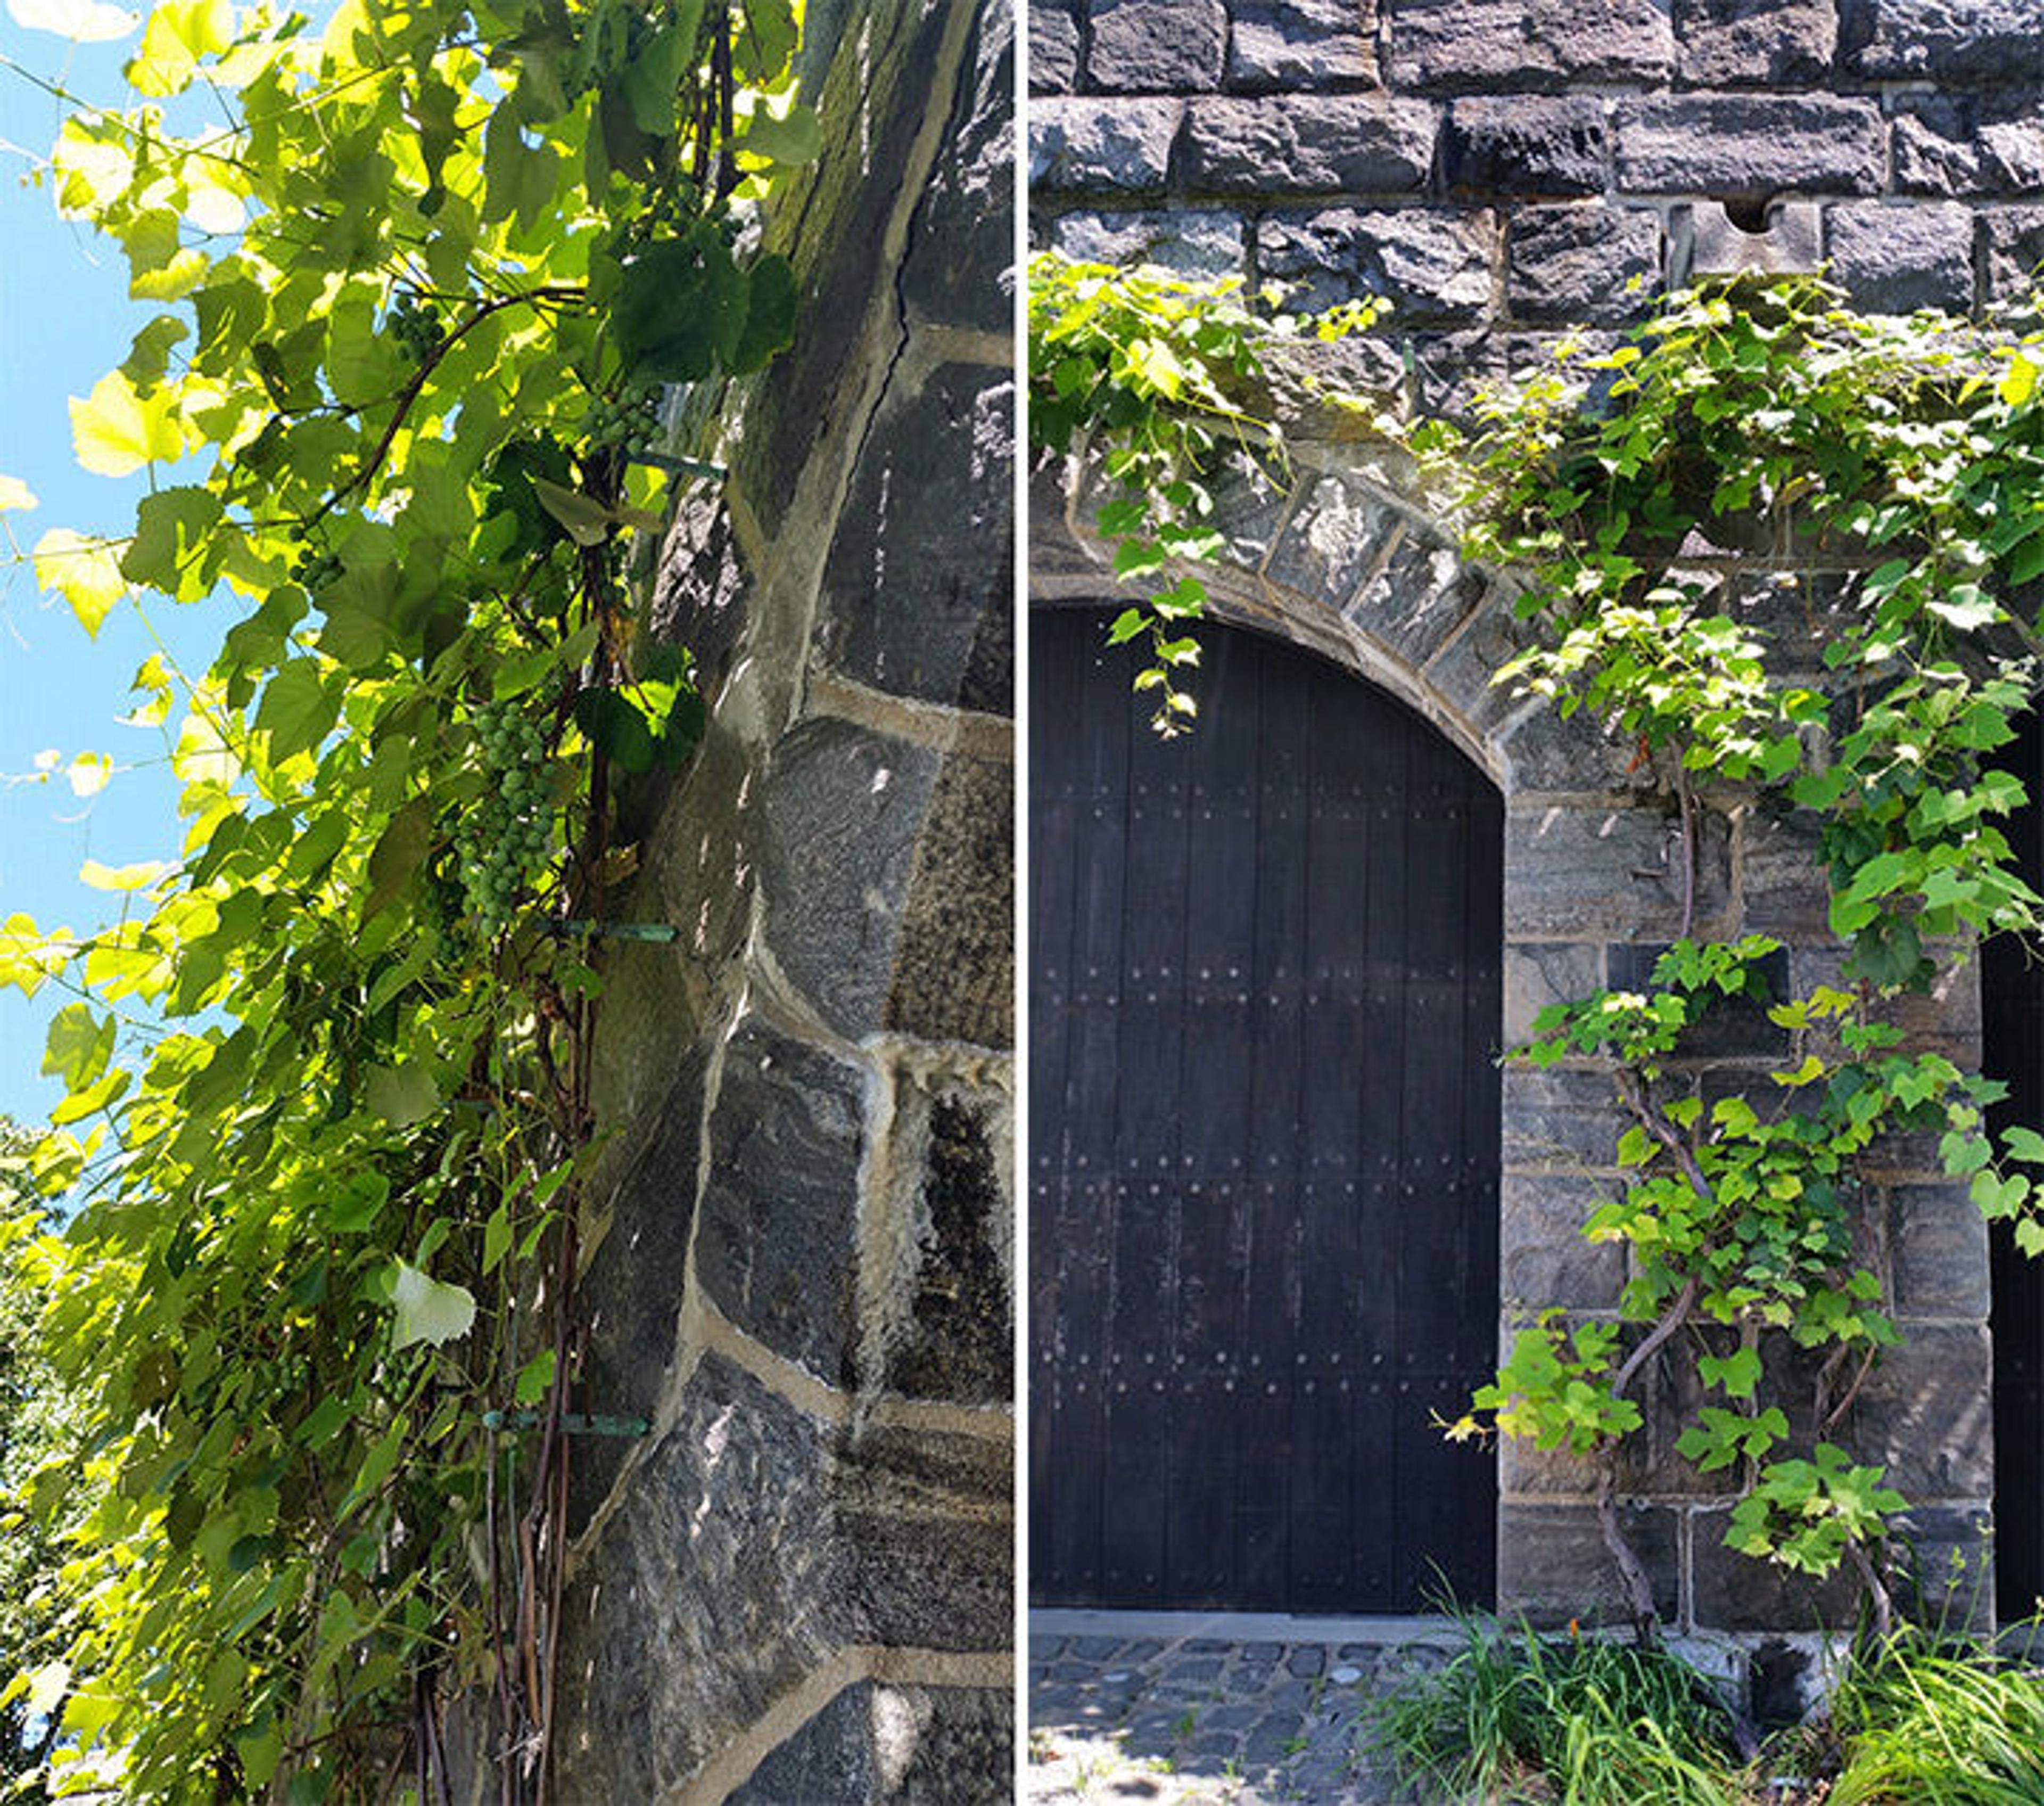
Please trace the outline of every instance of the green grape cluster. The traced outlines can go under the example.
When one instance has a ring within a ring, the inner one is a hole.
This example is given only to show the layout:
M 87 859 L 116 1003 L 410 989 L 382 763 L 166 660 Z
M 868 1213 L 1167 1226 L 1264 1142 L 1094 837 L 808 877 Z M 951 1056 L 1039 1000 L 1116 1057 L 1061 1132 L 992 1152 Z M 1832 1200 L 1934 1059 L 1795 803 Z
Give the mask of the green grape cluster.
M 594 448 L 620 448 L 629 456 L 638 456 L 651 449 L 659 439 L 663 389 L 659 383 L 641 383 L 628 381 L 613 394 L 594 397 L 583 418 L 581 431 Z
M 414 362 L 422 364 L 438 349 L 444 338 L 444 330 L 438 309 L 409 289 L 399 291 L 386 314 L 386 327 L 402 349 Z
M 291 576 L 310 594 L 316 594 L 342 574 L 341 560 L 329 553 L 305 544 L 292 566 Z
M 485 784 L 482 796 L 456 827 L 455 842 L 469 910 L 486 935 L 494 937 L 508 926 L 519 899 L 551 845 L 551 817 L 544 742 L 539 727 L 513 703 L 497 703 L 482 709 L 474 718 L 473 730 L 482 756 Z

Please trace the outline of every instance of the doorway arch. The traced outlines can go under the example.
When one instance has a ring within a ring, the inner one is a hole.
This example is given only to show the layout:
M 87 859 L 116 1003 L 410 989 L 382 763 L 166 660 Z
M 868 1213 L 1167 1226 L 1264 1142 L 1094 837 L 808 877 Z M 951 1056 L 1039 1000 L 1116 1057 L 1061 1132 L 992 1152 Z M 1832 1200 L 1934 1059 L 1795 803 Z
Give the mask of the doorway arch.
M 1098 613 L 1052 609 L 1032 621 L 1032 1575 L 1039 1604 L 1355 1612 L 1415 1611 L 1444 1584 L 1470 1604 L 1495 1596 L 1495 1459 L 1439 1434 L 1496 1365 L 1503 803 L 1485 774 L 1402 703 L 1310 653 L 1235 626 L 1203 627 L 1202 722 L 1189 739 L 1158 742 L 1128 691 L 1129 655 L 1105 651 Z

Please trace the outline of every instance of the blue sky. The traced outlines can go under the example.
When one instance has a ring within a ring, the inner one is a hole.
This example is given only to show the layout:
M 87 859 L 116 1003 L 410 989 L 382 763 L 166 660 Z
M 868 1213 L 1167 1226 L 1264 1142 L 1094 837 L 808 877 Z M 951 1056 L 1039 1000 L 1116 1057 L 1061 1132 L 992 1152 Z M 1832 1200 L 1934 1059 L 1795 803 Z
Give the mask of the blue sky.
M 118 609 L 90 641 L 62 600 L 41 596 L 26 566 L 0 572 L 0 918 L 25 911 L 44 924 L 86 930 L 118 915 L 120 899 L 79 884 L 75 874 L 87 857 L 113 865 L 176 856 L 179 832 L 163 731 L 121 725 L 135 670 L 156 646 L 132 606 Z M 57 216 L 49 191 L 22 182 L 55 137 L 63 109 L 11 69 L 0 67 L 0 472 L 25 480 L 41 504 L 33 512 L 1 516 L 25 551 L 51 526 L 113 533 L 127 531 L 141 481 L 116 482 L 81 472 L 71 456 L 67 397 L 83 395 L 126 354 L 133 333 L 155 310 L 127 299 L 125 263 L 117 248 Z M 62 1088 L 38 1073 L 46 1023 L 67 997 L 48 986 L 33 1002 L 0 990 L 0 1114 L 33 1122 L 57 1102 Z M 119 69 L 133 42 L 75 48 L 49 33 L 24 30 L 0 10 L 0 55 L 99 102 L 117 102 L 124 94 Z M 183 608 L 159 600 L 150 606 L 150 622 L 188 671 L 203 669 L 225 623 L 212 604 Z M 18 782 L 47 749 L 68 761 L 82 751 L 105 752 L 122 768 L 98 795 L 81 799 L 60 774 L 44 784 Z

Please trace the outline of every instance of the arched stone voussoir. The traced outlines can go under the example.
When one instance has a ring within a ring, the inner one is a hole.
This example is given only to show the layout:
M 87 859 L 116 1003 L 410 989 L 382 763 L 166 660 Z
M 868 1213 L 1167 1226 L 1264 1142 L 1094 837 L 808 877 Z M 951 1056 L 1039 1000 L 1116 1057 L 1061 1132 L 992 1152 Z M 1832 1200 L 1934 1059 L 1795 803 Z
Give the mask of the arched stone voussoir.
M 1604 792 L 1638 787 L 1629 754 L 1581 714 L 1564 720 L 1549 703 L 1496 677 L 1539 631 L 1517 612 L 1524 578 L 1468 559 L 1447 511 L 1425 491 L 1413 460 L 1395 447 L 1376 441 L 1298 447 L 1281 479 L 1270 464 L 1239 450 L 1229 454 L 1210 479 L 1211 524 L 1224 541 L 1219 560 L 1185 569 L 1204 581 L 1214 616 L 1312 650 L 1392 693 L 1430 719 L 1508 795 L 1521 791 Z M 1112 543 L 1093 527 L 1099 508 L 1117 492 L 1096 464 L 1078 458 L 1039 463 L 1032 483 L 1031 592 L 1035 606 L 1105 605 L 1138 592 L 1116 583 Z

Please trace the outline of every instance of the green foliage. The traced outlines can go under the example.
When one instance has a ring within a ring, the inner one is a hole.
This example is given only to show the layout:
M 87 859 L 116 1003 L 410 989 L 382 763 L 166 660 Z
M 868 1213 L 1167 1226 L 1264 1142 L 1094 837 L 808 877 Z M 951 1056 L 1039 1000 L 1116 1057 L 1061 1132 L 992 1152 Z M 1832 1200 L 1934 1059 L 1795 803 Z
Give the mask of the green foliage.
M 1726 1543 L 1742 1553 L 1765 1558 L 1795 1570 L 1816 1576 L 1830 1573 L 1850 1545 L 1877 1542 L 1884 1534 L 1886 1515 L 1904 1510 L 1906 1502 L 1898 1492 L 1881 1484 L 1882 1469 L 1853 1463 L 1843 1450 L 1820 1442 L 1809 1460 L 1790 1459 L 1770 1463 L 1762 1469 L 1754 1486 L 1734 1507 Z
M 69 1089 L 32 1162 L 37 1184 L 83 1197 L 66 1237 L 36 1244 L 49 1296 L 40 1344 L 88 1423 L 91 1485 L 55 1460 L 27 1490 L 70 1546 L 63 1590 L 71 1632 L 52 1782 L 76 1789 L 113 1769 L 123 1799 L 370 1799 L 437 1764 L 436 1700 L 459 1688 L 488 1703 L 487 1741 L 540 1771 L 551 1729 L 552 1615 L 566 1535 L 559 1421 L 576 1380 L 572 1287 L 590 1134 L 589 1053 L 603 978 L 562 925 L 599 915 L 632 851 L 613 844 L 613 777 L 685 759 L 702 724 L 687 660 L 643 640 L 624 582 L 636 538 L 659 523 L 664 479 L 637 464 L 659 383 L 755 370 L 790 338 L 796 289 L 778 256 L 737 249 L 752 203 L 816 150 L 814 120 L 793 102 L 789 0 L 509 0 L 340 6 L 323 33 L 263 7 L 167 0 L 151 14 L 127 75 L 143 105 L 76 111 L 43 174 L 62 209 L 111 237 L 155 314 L 129 360 L 72 408 L 77 454 L 89 471 L 151 476 L 132 537 L 105 544 L 47 533 L 33 557 L 89 632 L 128 600 L 222 599 L 232 618 L 212 668 L 188 678 L 154 660 L 136 677 L 183 786 L 177 863 L 106 877 L 131 899 L 120 925 L 82 938 L 15 917 L 0 938 L 0 984 L 80 988 L 54 1026 L 44 1064 Z M 173 133 L 161 107 L 193 89 L 227 121 Z M 539 1409 L 537 1435 L 498 1435 L 483 1417 L 514 1402 Z
M 1144 586 L 1145 599 L 1124 610 L 1108 630 L 1111 645 L 1147 638 L 1150 659 L 1133 680 L 1137 692 L 1158 692 L 1151 726 L 1166 738 L 1186 730 L 1197 716 L 1197 702 L 1183 679 L 1199 662 L 1200 645 L 1186 625 L 1203 614 L 1208 591 L 1193 568 L 1217 558 L 1223 541 L 1211 527 L 1212 481 L 1224 449 L 1282 467 L 1283 435 L 1251 399 L 1272 344 L 1305 334 L 1330 341 L 1374 323 L 1384 304 L 1362 299 L 1308 319 L 1252 313 L 1239 296 L 1239 279 L 1191 279 L 1147 267 L 1126 271 L 1043 252 L 1031 259 L 1028 271 L 1030 429 L 1032 449 L 1062 456 L 1078 449 L 1094 453 L 1119 493 L 1097 510 L 1096 526 L 1112 544 L 1116 579 Z

